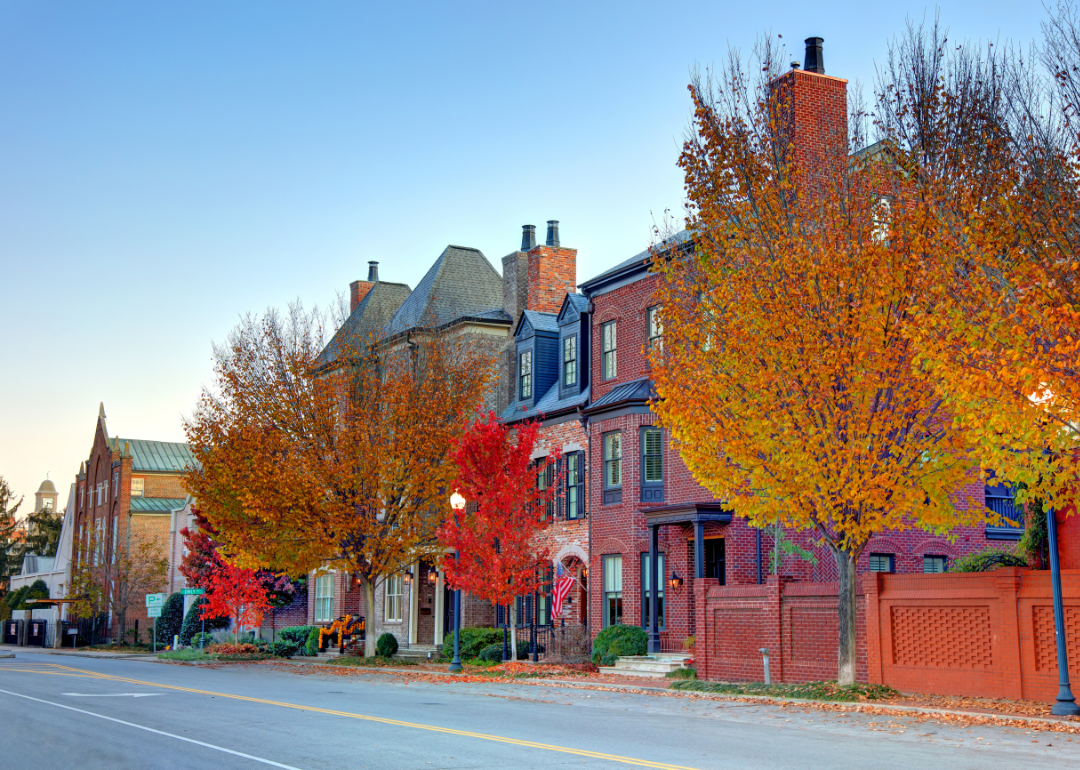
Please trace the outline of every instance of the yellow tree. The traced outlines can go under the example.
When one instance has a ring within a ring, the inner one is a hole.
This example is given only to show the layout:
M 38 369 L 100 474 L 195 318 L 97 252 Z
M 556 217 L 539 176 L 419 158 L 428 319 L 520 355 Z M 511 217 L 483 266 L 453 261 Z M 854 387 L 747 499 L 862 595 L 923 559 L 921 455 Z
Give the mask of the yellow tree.
M 792 132 L 792 97 L 817 74 L 775 71 L 780 54 L 768 44 L 760 50 L 762 75 L 755 86 L 735 55 L 720 80 L 693 82 L 694 124 L 679 161 L 685 173 L 692 249 L 658 250 L 653 266 L 661 278 L 657 295 L 664 324 L 664 348 L 652 351 L 653 375 L 659 397 L 654 407 L 695 478 L 755 527 L 776 524 L 811 531 L 834 555 L 839 581 L 838 679 L 842 684 L 855 681 L 856 562 L 869 538 L 877 532 L 918 527 L 939 533 L 981 520 L 980 515 L 955 506 L 951 496 L 964 482 L 972 460 L 961 433 L 954 431 L 934 382 L 922 366 L 904 328 L 922 295 L 924 243 L 917 234 L 934 224 L 918 219 L 922 211 L 907 204 L 908 189 L 884 153 L 866 152 L 848 157 L 848 138 L 841 124 L 816 149 L 796 144 Z
M 1052 67 L 1042 75 L 991 48 L 946 45 L 946 33 L 938 28 L 911 27 L 894 46 L 878 87 L 879 115 L 893 160 L 917 190 L 910 200 L 934 226 L 914 235 L 927 242 L 925 302 L 909 329 L 948 403 L 957 427 L 968 434 L 985 466 L 1033 497 L 1052 499 L 1075 480 L 1076 422 L 1080 413 L 1080 254 L 1077 250 L 1080 219 L 1080 140 L 1070 125 L 1080 63 L 1080 31 L 1070 5 L 1064 4 L 1048 31 L 1043 60 Z
M 449 452 L 483 398 L 494 371 L 492 359 L 461 336 L 445 331 L 419 329 L 394 339 L 339 343 L 332 368 L 322 368 L 323 335 L 317 315 L 294 306 L 285 318 L 271 310 L 262 319 L 246 318 L 226 345 L 216 348 L 216 389 L 205 392 L 185 430 L 198 464 L 186 481 L 212 527 L 223 551 L 238 564 L 297 574 L 328 567 L 345 569 L 361 579 L 369 616 L 378 583 L 423 558 L 434 559 L 441 553 L 435 535 L 449 510 L 447 502 L 456 470 Z M 374 634 L 368 634 L 366 655 L 374 655 Z

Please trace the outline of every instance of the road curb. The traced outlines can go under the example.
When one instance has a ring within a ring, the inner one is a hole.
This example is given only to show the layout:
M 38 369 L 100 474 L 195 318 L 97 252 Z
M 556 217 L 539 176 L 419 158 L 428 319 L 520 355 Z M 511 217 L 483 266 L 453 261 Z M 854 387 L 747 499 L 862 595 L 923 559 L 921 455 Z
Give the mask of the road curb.
M 15 657 L 16 653 L 31 654 L 40 654 L 97 659 L 108 659 L 127 660 L 137 659 L 152 660 L 157 658 L 153 653 L 142 654 L 135 654 L 100 652 L 63 651 L 49 648 L 40 648 L 19 647 L 14 649 L 10 647 L 0 648 L 0 657 Z

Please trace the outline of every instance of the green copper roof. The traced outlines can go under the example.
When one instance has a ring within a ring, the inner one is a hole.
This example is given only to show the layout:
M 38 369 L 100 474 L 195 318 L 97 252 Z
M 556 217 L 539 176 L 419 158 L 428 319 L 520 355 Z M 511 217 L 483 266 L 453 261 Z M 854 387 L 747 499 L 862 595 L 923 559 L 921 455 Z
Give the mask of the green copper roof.
M 165 513 L 183 508 L 185 504 L 186 500 L 182 498 L 160 498 L 132 497 L 130 507 L 131 512 L 152 512 Z
M 125 442 L 129 445 L 133 458 L 133 470 L 151 472 L 182 472 L 190 466 L 194 465 L 194 460 L 186 443 L 180 443 L 118 438 L 119 448 L 123 449 Z

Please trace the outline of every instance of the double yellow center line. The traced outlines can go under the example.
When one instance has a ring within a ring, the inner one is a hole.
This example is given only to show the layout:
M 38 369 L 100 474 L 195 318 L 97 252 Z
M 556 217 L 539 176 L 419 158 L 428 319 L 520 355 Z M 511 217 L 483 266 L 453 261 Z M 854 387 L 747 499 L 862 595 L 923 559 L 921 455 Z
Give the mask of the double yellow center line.
M 63 676 L 74 676 L 119 682 L 267 705 L 341 717 L 411 729 L 439 733 L 561 753 L 663 770 L 698 770 L 689 767 L 637 758 L 488 734 L 337 710 L 245 696 L 158 683 L 98 673 L 56 664 L 44 664 L 55 670 L 0 666 L 0 670 Z

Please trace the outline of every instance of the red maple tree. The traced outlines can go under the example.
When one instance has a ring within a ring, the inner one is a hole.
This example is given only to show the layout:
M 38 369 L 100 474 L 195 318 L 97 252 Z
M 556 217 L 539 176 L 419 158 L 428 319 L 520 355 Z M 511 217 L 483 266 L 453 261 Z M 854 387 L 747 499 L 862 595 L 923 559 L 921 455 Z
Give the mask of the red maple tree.
M 541 429 L 536 421 L 526 422 L 513 429 L 501 423 L 492 411 L 473 422 L 451 455 L 457 467 L 456 491 L 469 503 L 463 510 L 454 510 L 439 532 L 441 543 L 458 554 L 456 559 L 446 559 L 443 566 L 449 585 L 496 604 L 510 606 L 511 649 L 516 651 L 516 598 L 537 591 L 546 579 L 547 550 L 536 546 L 536 535 L 544 528 L 547 508 L 558 486 L 558 480 L 542 489 L 538 483 L 539 474 L 549 473 L 549 466 L 556 466 L 561 452 L 556 450 L 538 463 L 531 459 Z
M 223 561 L 221 569 L 209 573 L 209 585 L 201 615 L 202 619 L 221 618 L 229 618 L 233 621 L 234 637 L 238 643 L 238 633 L 241 626 L 256 627 L 261 624 L 263 614 L 271 608 L 267 590 L 256 570 L 244 569 Z

